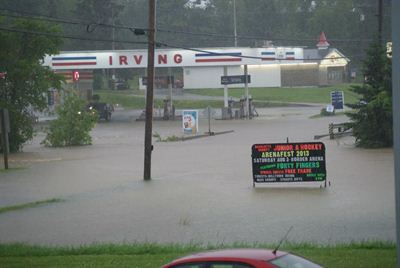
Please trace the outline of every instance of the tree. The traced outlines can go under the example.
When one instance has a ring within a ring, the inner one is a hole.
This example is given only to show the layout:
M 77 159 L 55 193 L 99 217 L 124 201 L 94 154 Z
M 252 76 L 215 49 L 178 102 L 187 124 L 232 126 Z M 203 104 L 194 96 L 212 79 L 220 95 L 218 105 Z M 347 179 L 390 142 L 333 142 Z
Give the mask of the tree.
M 351 89 L 362 96 L 360 103 L 347 106 L 358 110 L 357 113 L 348 113 L 347 115 L 352 119 L 353 135 L 356 137 L 357 145 L 361 147 L 367 147 L 372 148 L 393 146 L 392 121 L 392 95 L 391 72 L 391 63 L 386 54 L 385 48 L 378 43 L 374 43 L 367 51 L 367 58 L 364 63 L 363 71 L 365 79 L 364 85 L 359 86 L 355 86 Z
M 91 137 L 89 133 L 93 128 L 98 119 L 97 111 L 93 110 L 86 110 L 86 102 L 79 97 L 75 92 L 72 92 L 67 95 L 63 104 L 57 108 L 57 112 L 58 118 L 50 123 L 46 138 L 43 142 L 46 146 L 61 147 L 65 146 L 86 145 L 91 144 Z
M 33 21 L 18 19 L 20 20 L 8 20 L 6 25 L 22 32 L 0 31 L 0 69 L 7 72 L 7 78 L 0 82 L 0 107 L 8 108 L 10 117 L 10 126 L 11 130 L 9 138 L 10 142 L 10 151 L 13 152 L 20 150 L 25 142 L 33 137 L 33 133 L 32 118 L 31 114 L 32 110 L 36 110 L 43 111 L 47 106 L 47 90 L 52 87 L 59 88 L 60 84 L 60 77 L 56 75 L 49 69 L 42 66 L 41 62 L 46 54 L 56 54 L 61 43 L 61 39 L 57 37 L 53 37 L 37 34 L 38 32 L 51 34 L 58 32 L 58 28 L 49 24 Z
M 119 17 L 124 8 L 124 5 L 119 4 L 117 0 L 78 0 L 72 14 L 80 21 L 88 23 L 88 25 L 80 25 L 78 27 L 73 27 L 75 33 L 85 38 L 111 40 L 107 42 L 99 41 L 94 42 L 81 40 L 70 41 L 76 50 L 82 50 L 86 49 L 88 50 L 113 49 L 113 34 L 116 40 L 119 29 L 117 28 L 110 27 L 110 25 L 117 25 L 121 24 Z M 121 44 L 115 44 L 118 46 Z

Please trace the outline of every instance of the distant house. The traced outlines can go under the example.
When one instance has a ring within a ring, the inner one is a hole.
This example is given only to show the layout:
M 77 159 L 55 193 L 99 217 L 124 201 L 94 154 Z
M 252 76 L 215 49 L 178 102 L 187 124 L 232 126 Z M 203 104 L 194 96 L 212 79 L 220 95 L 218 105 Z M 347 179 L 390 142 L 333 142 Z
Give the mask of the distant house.
M 341 84 L 348 81 L 348 63 L 351 61 L 341 53 L 341 52 L 334 48 L 329 48 L 329 44 L 326 39 L 324 32 L 322 32 L 316 48 L 307 48 L 303 49 L 303 57 L 304 63 L 300 65 L 281 65 L 281 87 L 308 86 L 325 86 Z

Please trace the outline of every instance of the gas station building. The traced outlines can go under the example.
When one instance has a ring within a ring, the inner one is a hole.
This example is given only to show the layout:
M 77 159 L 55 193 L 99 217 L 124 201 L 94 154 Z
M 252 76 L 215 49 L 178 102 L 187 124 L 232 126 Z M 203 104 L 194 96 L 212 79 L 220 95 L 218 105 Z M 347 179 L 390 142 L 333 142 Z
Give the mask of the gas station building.
M 155 64 L 156 68 L 181 68 L 183 80 L 183 89 L 210 88 L 222 88 L 221 81 L 225 68 L 228 75 L 244 75 L 244 65 L 248 67 L 248 74 L 252 77 L 248 87 L 278 87 L 327 86 L 341 84 L 349 81 L 348 63 L 351 61 L 335 48 L 330 48 L 324 34 L 322 32 L 316 48 L 290 47 L 271 47 L 259 48 L 237 47 L 182 49 L 156 49 Z M 147 50 L 111 50 L 109 51 L 77 51 L 63 52 L 58 55 L 47 55 L 44 60 L 44 65 L 48 66 L 56 72 L 63 74 L 67 81 L 71 81 L 73 71 L 79 71 L 80 75 L 79 84 L 79 89 L 87 89 L 92 88 L 93 74 L 93 69 L 143 68 L 143 75 L 147 66 Z M 139 88 L 145 89 L 142 79 L 139 80 Z M 229 87 L 244 87 L 241 83 Z

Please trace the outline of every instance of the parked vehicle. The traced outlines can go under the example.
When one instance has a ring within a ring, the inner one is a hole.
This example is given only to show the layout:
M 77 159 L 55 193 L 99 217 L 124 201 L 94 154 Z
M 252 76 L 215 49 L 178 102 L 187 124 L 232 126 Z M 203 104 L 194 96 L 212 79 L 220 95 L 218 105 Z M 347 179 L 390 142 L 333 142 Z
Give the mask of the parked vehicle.
M 110 121 L 112 113 L 114 110 L 114 108 L 112 104 L 100 102 L 92 102 L 87 105 L 87 109 L 90 110 L 96 110 L 99 116 L 99 119 L 105 119 L 106 121 Z
M 164 268 L 321 268 L 323 267 L 303 258 L 298 256 L 281 251 L 257 249 L 233 249 L 229 250 L 223 250 L 206 252 L 194 254 L 183 258 L 178 259 L 162 267 Z
M 127 81 L 122 80 L 118 80 L 114 82 L 114 89 L 119 90 L 125 90 L 129 89 L 129 83 L 128 85 Z

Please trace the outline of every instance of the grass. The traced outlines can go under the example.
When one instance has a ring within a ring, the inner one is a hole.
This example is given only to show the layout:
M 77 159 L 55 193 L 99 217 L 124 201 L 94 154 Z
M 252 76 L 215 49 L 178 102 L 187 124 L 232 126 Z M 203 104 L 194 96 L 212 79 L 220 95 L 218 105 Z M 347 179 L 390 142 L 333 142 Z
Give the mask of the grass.
M 48 204 L 62 202 L 64 201 L 62 199 L 54 198 L 52 199 L 50 199 L 33 202 L 16 205 L 4 207 L 0 207 L 0 214 L 12 211 L 20 210 L 40 206 L 46 204 Z
M 143 95 L 143 97 L 130 95 L 129 92 L 121 91 L 97 91 L 96 94 L 100 95 L 100 100 L 103 102 L 107 102 L 116 105 L 118 104 L 126 109 L 145 109 L 145 99 Z M 213 100 L 174 100 L 173 103 L 176 109 L 204 109 L 209 106 L 213 108 L 223 107 L 223 101 Z M 154 102 L 156 107 L 163 108 L 163 100 L 156 99 Z
M 336 112 L 334 113 L 329 115 L 321 114 L 322 113 L 314 115 L 309 117 L 311 119 L 326 117 L 332 117 L 345 115 L 346 112 Z
M 158 142 L 170 142 L 183 141 L 183 137 L 179 137 L 175 135 L 164 137 L 166 138 L 160 137 L 162 136 L 158 133 L 156 132 L 152 135 L 156 140 Z
M 345 95 L 345 103 L 354 103 L 358 101 L 358 95 L 350 90 L 351 85 L 339 85 L 341 86 L 318 88 L 314 87 L 304 88 L 251 88 L 249 91 L 253 98 L 256 107 L 265 107 L 284 106 L 294 102 L 305 103 L 330 103 L 330 92 L 334 90 L 343 90 Z M 145 99 L 142 91 L 134 90 L 115 91 L 105 90 L 94 92 L 99 95 L 101 101 L 120 105 L 127 109 L 145 109 Z M 174 100 L 175 109 L 204 109 L 209 106 L 213 108 L 219 108 L 223 107 L 223 101 L 215 100 Z M 210 96 L 223 96 L 223 89 L 192 89 L 190 90 L 184 90 L 185 92 L 199 95 Z M 239 98 L 244 95 L 244 89 L 240 88 L 229 89 L 229 95 L 233 97 Z M 155 99 L 155 107 L 163 108 L 163 101 L 159 99 Z
M 273 245 L 253 244 L 248 244 L 238 243 L 231 245 L 210 245 L 192 244 L 182 245 L 174 244 L 164 245 L 148 243 L 137 244 L 112 245 L 114 244 L 96 244 L 87 246 L 73 247 L 46 247 L 21 244 L 0 244 L 0 267 L 101 267 L 122 267 L 155 268 L 171 261 L 176 258 L 195 252 L 220 248 L 245 248 L 249 247 L 264 248 L 273 248 Z M 338 267 L 342 268 L 351 267 L 384 267 L 386 268 L 395 267 L 396 263 L 396 248 L 394 243 L 388 242 L 363 242 L 340 245 L 327 246 L 303 243 L 297 244 L 284 244 L 282 250 L 291 252 L 303 256 L 323 265 L 325 267 Z
M 23 167 L 9 167 L 8 169 L 2 168 L 0 169 L 0 173 L 6 173 L 18 170 L 27 169 Z
M 128 90 L 130 91 L 107 91 L 103 90 L 105 91 L 97 91 L 94 93 L 100 96 L 100 101 L 103 102 L 111 103 L 115 105 L 120 105 L 127 109 L 143 109 L 145 106 L 145 101 L 144 97 L 131 96 L 131 93 L 132 95 L 134 91 Z
M 249 88 L 249 94 L 252 95 L 253 99 L 258 101 L 285 102 L 314 103 L 330 103 L 330 92 L 336 90 L 340 90 L 344 91 L 345 98 L 345 103 L 354 103 L 359 101 L 358 95 L 350 90 L 351 84 L 348 84 L 331 87 L 320 87 L 284 88 Z M 185 90 L 185 92 L 194 94 L 210 96 L 223 96 L 223 89 L 191 89 L 189 90 Z M 231 88 L 229 91 L 229 96 L 239 98 L 244 95 L 244 88 Z

